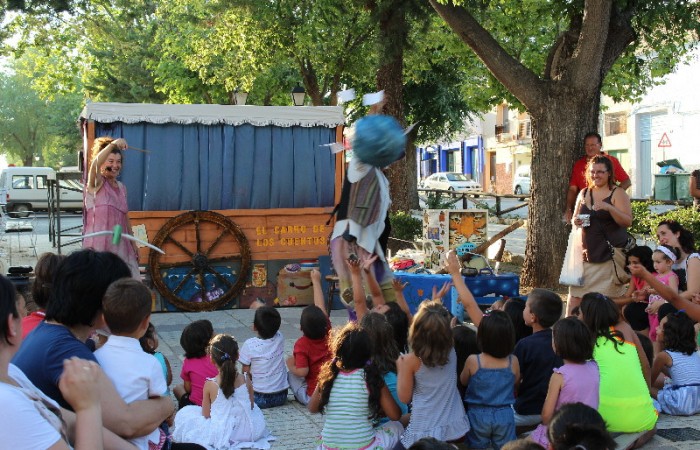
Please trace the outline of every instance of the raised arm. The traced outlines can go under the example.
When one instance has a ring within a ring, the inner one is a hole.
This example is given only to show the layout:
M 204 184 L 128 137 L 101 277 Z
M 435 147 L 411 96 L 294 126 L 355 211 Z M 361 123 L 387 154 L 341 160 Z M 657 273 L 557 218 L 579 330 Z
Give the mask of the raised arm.
M 366 302 L 366 298 L 362 280 L 361 270 L 361 262 L 356 258 L 349 257 L 347 260 L 351 276 L 351 280 L 353 293 L 354 306 L 357 317 L 357 321 L 360 322 L 365 315 L 367 314 L 368 310 Z
M 319 307 L 323 311 L 326 316 L 328 316 L 328 312 L 326 309 L 325 299 L 322 288 L 321 279 L 321 275 L 318 269 L 313 269 L 310 274 L 311 279 L 313 287 L 313 297 L 315 306 Z
M 411 324 L 413 319 L 413 317 L 404 295 L 403 292 L 405 288 L 408 284 L 408 282 L 401 282 L 401 280 L 397 278 L 392 278 L 392 286 L 395 292 L 396 302 L 399 306 L 402 311 L 406 314 L 408 319 L 408 323 Z
M 373 305 L 374 307 L 385 304 L 384 296 L 381 288 L 375 276 L 374 271 L 372 268 L 375 261 L 376 261 L 379 256 L 375 255 L 362 263 L 362 268 L 365 274 L 365 280 L 371 296 Z
M 475 326 L 478 326 L 483 316 L 483 314 L 473 295 L 468 288 L 461 274 L 461 265 L 458 256 L 454 250 L 450 250 L 447 255 L 447 264 L 446 268 L 449 274 L 452 276 L 453 284 L 458 294 L 458 300 L 461 302 Z
M 113 141 L 106 146 L 94 156 L 88 172 L 87 185 L 88 190 L 93 192 L 98 189 L 102 182 L 102 176 L 99 172 L 99 168 L 103 165 L 108 158 L 110 153 L 116 148 L 124 151 L 127 147 L 127 142 L 123 139 L 120 138 Z

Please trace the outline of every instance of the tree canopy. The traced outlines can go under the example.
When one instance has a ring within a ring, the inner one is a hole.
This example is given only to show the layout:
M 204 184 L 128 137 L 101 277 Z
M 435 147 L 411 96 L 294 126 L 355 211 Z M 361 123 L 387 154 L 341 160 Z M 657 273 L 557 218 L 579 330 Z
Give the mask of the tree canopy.
M 659 76 L 669 72 L 697 39 L 700 28 L 700 4 L 691 1 L 645 2 L 622 0 L 535 0 L 525 3 L 513 0 L 466 0 L 455 3 L 430 0 L 431 4 L 454 32 L 491 72 L 490 87 L 495 79 L 530 112 L 533 127 L 532 166 L 532 184 L 524 283 L 535 286 L 552 286 L 557 283 L 566 241 L 566 229 L 560 224 L 566 197 L 568 175 L 575 159 L 583 153 L 581 144 L 584 134 L 597 128 L 601 91 L 605 84 L 614 97 L 633 96 Z M 665 64 L 658 64 L 658 56 L 665 60 Z

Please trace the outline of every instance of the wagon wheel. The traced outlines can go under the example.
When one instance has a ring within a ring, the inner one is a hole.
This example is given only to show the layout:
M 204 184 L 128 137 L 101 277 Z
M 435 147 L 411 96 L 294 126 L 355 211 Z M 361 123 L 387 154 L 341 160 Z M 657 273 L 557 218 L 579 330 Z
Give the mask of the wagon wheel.
M 238 295 L 245 285 L 249 272 L 251 259 L 248 241 L 240 228 L 225 216 L 211 211 L 189 211 L 173 218 L 166 222 L 153 239 L 152 244 L 165 250 L 166 256 L 151 250 L 149 257 L 149 268 L 153 284 L 161 295 L 178 308 L 189 311 L 210 311 L 225 305 Z M 230 253 L 223 254 L 223 243 L 233 247 Z

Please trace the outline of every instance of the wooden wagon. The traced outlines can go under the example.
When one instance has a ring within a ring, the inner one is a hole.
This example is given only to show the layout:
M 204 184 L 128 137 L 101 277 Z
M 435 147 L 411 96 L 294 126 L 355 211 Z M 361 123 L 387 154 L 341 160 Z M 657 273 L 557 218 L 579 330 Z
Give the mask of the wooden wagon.
M 318 264 L 323 272 L 329 272 L 328 243 L 331 226 L 326 224 L 339 197 L 343 169 L 343 153 L 333 154 L 327 144 L 341 141 L 344 116 L 342 107 L 274 107 L 207 105 L 173 105 L 89 103 L 80 114 L 84 144 L 83 167 L 88 170 L 93 140 L 98 136 L 124 137 L 131 147 L 145 151 L 126 150 L 121 180 L 127 186 L 132 231 L 167 252 L 161 255 L 144 247 L 140 249 L 139 260 L 161 300 L 157 309 L 196 311 L 250 306 L 254 302 L 285 305 L 309 303 L 313 297 L 308 269 Z

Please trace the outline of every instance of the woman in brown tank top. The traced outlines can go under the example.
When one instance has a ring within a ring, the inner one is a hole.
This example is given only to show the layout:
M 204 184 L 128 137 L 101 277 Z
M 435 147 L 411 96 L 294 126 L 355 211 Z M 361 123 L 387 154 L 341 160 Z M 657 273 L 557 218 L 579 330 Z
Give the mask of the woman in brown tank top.
M 629 197 L 623 189 L 616 187 L 612 163 L 605 155 L 597 155 L 590 159 L 587 168 L 588 187 L 580 192 L 575 206 L 573 225 L 583 228 L 583 254 L 579 257 L 584 267 L 584 285 L 579 287 L 573 286 L 569 288 L 569 300 L 567 306 L 567 313 L 580 303 L 580 299 L 585 293 L 595 291 L 610 297 L 616 297 L 625 293 L 625 287 L 615 278 L 610 246 L 623 247 L 628 239 L 626 229 L 632 224 L 632 213 Z

